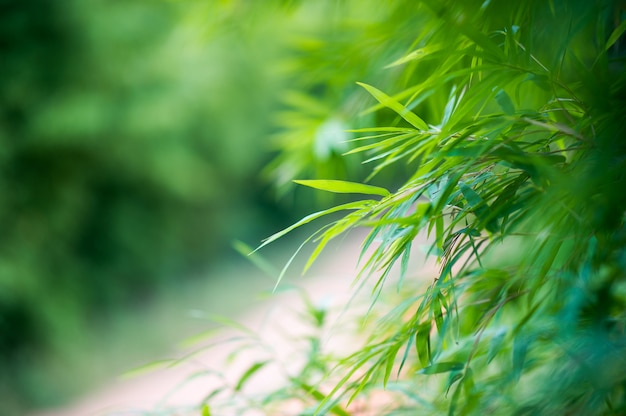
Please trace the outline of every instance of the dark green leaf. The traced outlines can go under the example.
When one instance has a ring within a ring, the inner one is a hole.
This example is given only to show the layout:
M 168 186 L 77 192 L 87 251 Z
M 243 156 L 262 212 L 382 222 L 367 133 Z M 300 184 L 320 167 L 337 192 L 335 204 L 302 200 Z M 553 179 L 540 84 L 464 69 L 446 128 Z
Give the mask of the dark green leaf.
M 609 49 L 612 45 L 613 46 L 626 30 L 626 20 L 625 20 L 620 23 L 620 24 L 611 34 L 605 45 L 605 51 Z
M 496 100 L 498 104 L 506 115 L 511 115 L 515 113 L 515 107 L 511 99 L 508 94 L 504 90 L 500 89 L 496 94 Z
M 464 376 L 463 372 L 453 372 L 455 371 L 451 372 L 447 382 L 446 389 L 446 395 L 448 394 L 450 389 L 457 381 L 461 380 Z
M 529 340 L 522 336 L 517 336 L 513 341 L 512 361 L 513 367 L 513 375 L 515 380 L 519 380 L 520 377 L 524 369 L 524 365 L 526 361 L 526 355 L 528 350 L 529 344 Z
M 429 366 L 422 369 L 417 372 L 419 374 L 424 374 L 428 375 L 431 374 L 435 374 L 453 371 L 462 371 L 466 364 L 459 362 L 441 362 Z
M 422 366 L 424 367 L 428 366 L 431 358 L 430 355 L 430 324 L 421 324 L 416 334 L 415 338 L 416 348 L 419 360 Z

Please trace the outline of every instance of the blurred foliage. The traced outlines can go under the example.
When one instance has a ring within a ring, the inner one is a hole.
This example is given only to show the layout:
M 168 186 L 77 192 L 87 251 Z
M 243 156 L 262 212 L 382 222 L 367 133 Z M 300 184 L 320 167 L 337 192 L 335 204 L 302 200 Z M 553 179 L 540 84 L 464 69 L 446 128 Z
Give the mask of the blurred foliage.
M 183 277 L 198 274 L 228 248 L 232 236 L 256 238 L 286 219 L 276 214 L 274 204 L 256 174 L 270 156 L 265 137 L 271 129 L 269 112 L 275 107 L 280 74 L 267 64 L 279 56 L 280 21 L 255 20 L 268 11 L 243 13 L 236 2 L 104 1 L 4 0 L 0 2 L 0 212 L 0 397 L 8 410 L 23 400 L 38 402 L 60 401 L 71 389 L 62 382 L 54 382 L 38 358 L 44 351 L 57 366 L 71 361 L 71 352 L 85 337 L 90 328 L 106 321 L 122 307 L 144 303 L 160 290 L 175 288 Z M 266 37 L 276 41 L 259 44 L 255 39 Z

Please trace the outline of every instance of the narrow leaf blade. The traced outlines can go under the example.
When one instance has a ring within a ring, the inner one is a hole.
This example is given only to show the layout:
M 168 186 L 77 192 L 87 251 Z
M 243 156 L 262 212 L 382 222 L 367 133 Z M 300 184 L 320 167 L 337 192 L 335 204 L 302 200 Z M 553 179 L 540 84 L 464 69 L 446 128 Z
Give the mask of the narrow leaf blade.
M 429 130 L 428 125 L 419 117 L 393 98 L 372 86 L 362 83 L 356 83 L 365 89 L 378 101 L 384 106 L 389 108 L 395 112 L 414 127 L 420 130 Z
M 387 189 L 380 187 L 358 183 L 338 180 L 294 180 L 295 183 L 317 189 L 337 193 L 349 193 L 373 195 L 387 196 L 391 194 Z

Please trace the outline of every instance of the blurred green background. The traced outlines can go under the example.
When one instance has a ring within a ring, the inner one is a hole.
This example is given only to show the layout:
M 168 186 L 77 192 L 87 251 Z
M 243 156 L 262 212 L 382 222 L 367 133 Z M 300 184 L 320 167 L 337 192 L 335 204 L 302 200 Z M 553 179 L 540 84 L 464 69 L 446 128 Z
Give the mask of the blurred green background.
M 234 238 L 253 244 L 329 201 L 325 194 L 293 189 L 292 179 L 310 177 L 359 180 L 364 176 L 358 157 L 339 158 L 349 147 L 345 130 L 371 124 L 372 114 L 356 119 L 368 101 L 354 81 L 373 82 L 381 88 L 399 80 L 392 70 L 382 80 L 377 77 L 388 63 L 401 56 L 412 42 L 410 2 L 382 6 L 373 0 L 359 2 L 206 0 L 189 2 L 170 0 L 0 0 L 0 402 L 7 412 L 62 404 L 145 356 L 146 350 L 183 326 L 182 317 L 167 316 L 169 309 L 153 306 L 190 289 L 193 280 L 220 279 L 236 294 L 238 282 L 231 269 L 220 269 L 219 265 L 239 255 L 230 247 Z M 136 328 L 151 319 L 153 332 L 138 333 Z M 383 173 L 381 181 L 394 181 Z
M 244 16 L 235 2 L 116 1 L 1 0 L 0 9 L 0 402 L 5 410 L 59 404 L 90 386 L 89 357 L 79 358 L 97 344 L 110 342 L 104 329 L 161 295 L 174 292 L 195 276 L 204 276 L 210 263 L 231 255 L 230 242 L 234 237 L 256 242 L 298 215 L 281 211 L 258 173 L 272 155 L 267 140 L 271 128 L 270 111 L 275 108 L 283 75 L 266 62 L 279 57 L 278 26 L 256 24 L 255 15 L 246 9 Z M 255 41 L 264 36 L 275 41 Z
M 401 56 L 412 40 L 406 7 L 381 6 L 377 2 L 208 0 L 197 2 L 166 0 L 0 0 L 0 401 L 3 413 L 19 413 L 25 409 L 60 405 L 144 359 L 150 348 L 164 348 L 164 338 L 178 336 L 186 325 L 184 316 L 168 316 L 197 280 L 219 279 L 237 296 L 237 273 L 218 266 L 237 256 L 230 243 L 237 238 L 253 244 L 331 200 L 314 192 L 293 190 L 291 179 L 317 177 L 363 179 L 359 158 L 339 158 L 348 148 L 347 121 L 363 110 L 364 93 L 353 81 L 371 82 L 394 57 Z M 395 78 L 389 72 L 379 86 Z

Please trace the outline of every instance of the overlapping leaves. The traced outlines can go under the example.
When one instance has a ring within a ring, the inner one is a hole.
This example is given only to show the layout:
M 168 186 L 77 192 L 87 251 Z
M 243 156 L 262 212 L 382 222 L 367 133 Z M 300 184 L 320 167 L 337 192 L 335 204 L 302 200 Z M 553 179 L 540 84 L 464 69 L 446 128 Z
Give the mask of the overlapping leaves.
M 432 240 L 430 251 L 441 263 L 440 273 L 420 296 L 406 296 L 384 321 L 369 344 L 343 361 L 347 372 L 328 397 L 349 393 L 350 400 L 377 383 L 388 384 L 393 374 L 415 377 L 447 374 L 439 400 L 446 403 L 450 413 L 478 413 L 493 410 L 517 412 L 525 402 L 534 410 L 547 406 L 573 406 L 567 399 L 588 410 L 595 401 L 574 395 L 538 395 L 538 390 L 516 391 L 513 387 L 523 378 L 551 383 L 551 375 L 541 374 L 541 366 L 550 366 L 562 350 L 575 351 L 568 337 L 586 345 L 588 333 L 573 335 L 573 329 L 588 331 L 589 319 L 599 319 L 597 313 L 589 314 L 589 302 L 580 299 L 580 284 L 592 294 L 598 284 L 610 292 L 615 281 L 623 281 L 623 267 L 613 264 L 613 277 L 601 277 L 596 237 L 605 240 L 604 251 L 623 253 L 623 205 L 616 210 L 622 217 L 601 238 L 593 224 L 599 214 L 587 200 L 612 197 L 591 188 L 588 164 L 600 169 L 598 175 L 624 183 L 593 161 L 604 156 L 602 134 L 625 130 L 619 126 L 620 110 L 610 110 L 598 118 L 598 104 L 596 87 L 617 101 L 625 78 L 609 68 L 609 52 L 624 31 L 623 23 L 612 29 L 607 22 L 611 7 L 584 6 L 565 1 L 541 5 L 498 6 L 485 2 L 470 15 L 466 6 L 425 1 L 424 13 L 430 13 L 411 51 L 391 64 L 392 69 L 402 68 L 406 87 L 390 95 L 374 85 L 360 84 L 376 101 L 366 113 L 378 112 L 378 126 L 355 130 L 356 137 L 348 154 L 364 154 L 372 182 L 380 171 L 408 166 L 412 174 L 397 190 L 375 192 L 381 199 L 357 202 L 357 210 L 323 227 L 313 239 L 317 244 L 313 260 L 331 239 L 357 226 L 371 229 L 363 244 L 363 255 L 377 243 L 364 262 L 362 276 L 378 276 L 373 290 L 376 300 L 395 263 L 400 263 L 400 282 L 405 276 L 413 241 L 420 232 L 426 232 Z M 563 19 L 574 24 L 555 42 L 538 46 L 537 22 L 557 19 L 556 6 L 563 7 Z M 593 393 L 605 398 L 607 415 L 625 402 L 617 377 L 609 389 Z M 623 322 L 624 295 L 611 295 L 614 303 L 601 318 Z M 300 183 L 336 192 L 344 188 L 326 181 Z M 601 85 L 589 75 L 599 71 L 609 78 Z M 596 33 L 595 43 L 584 40 L 583 33 Z M 584 383 L 584 370 L 577 370 L 577 382 Z M 329 399 L 325 399 L 318 409 L 322 414 Z M 617 159 L 609 158 L 612 173 Z M 561 60 L 543 60 L 552 54 Z M 587 181 L 578 188 L 573 180 Z M 622 60 L 612 66 L 625 68 Z M 580 272 L 584 283 L 576 283 Z

